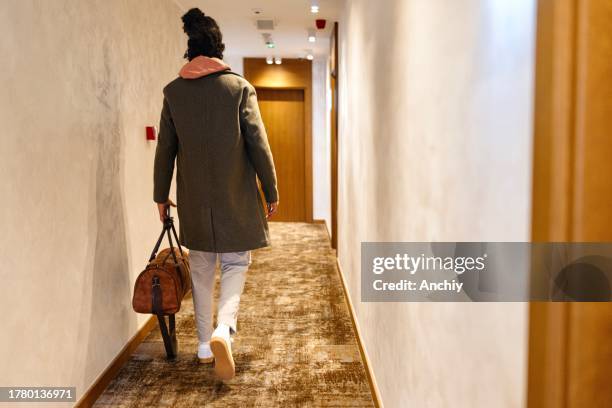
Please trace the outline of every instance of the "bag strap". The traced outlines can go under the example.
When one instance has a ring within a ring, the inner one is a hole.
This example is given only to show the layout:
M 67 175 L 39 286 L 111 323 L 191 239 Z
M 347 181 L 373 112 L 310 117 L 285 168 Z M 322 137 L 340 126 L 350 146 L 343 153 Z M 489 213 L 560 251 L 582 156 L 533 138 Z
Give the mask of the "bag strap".
M 185 259 L 181 246 L 176 236 L 176 232 L 172 221 L 172 217 L 167 219 L 169 227 L 166 229 L 170 246 L 170 253 L 174 261 L 174 264 L 177 275 L 181 281 L 182 288 L 183 286 L 184 288 L 186 283 L 183 280 L 183 276 L 181 273 L 180 267 L 174 249 L 172 237 L 170 231 L 171 229 L 176 239 L 182 259 Z M 166 256 L 164 263 L 167 258 Z
M 185 256 L 183 252 L 182 247 L 180 244 L 175 227 L 172 221 L 170 224 L 172 232 L 174 236 L 181 255 L 181 257 L 185 258 Z
M 173 242 L 171 233 L 170 232 L 170 228 L 166 228 L 165 230 L 167 234 L 169 243 L 170 251 L 169 255 L 171 255 L 174 261 L 175 265 L 178 265 L 178 261 L 175 254 Z
M 149 262 L 152 262 L 156 257 L 164 235 L 167 235 L 170 248 L 169 254 L 164 259 L 162 263 L 166 262 L 169 256 L 172 256 L 177 274 L 181 278 L 181 283 L 184 287 L 186 283 L 183 281 L 183 277 L 176 254 L 174 250 L 174 244 L 172 236 L 174 236 L 177 245 L 182 258 L 182 259 L 186 259 L 183 251 L 175 228 L 173 222 L 173 217 L 170 216 L 170 207 L 167 207 L 166 217 L 164 219 L 163 228 L 150 257 Z
M 183 280 L 178 260 L 175 253 L 172 235 L 176 239 L 176 243 L 180 252 L 182 259 L 186 259 L 179 241 L 177 233 L 173 223 L 173 219 L 170 215 L 170 207 L 167 207 L 166 214 L 162 231 L 156 243 L 152 253 L 149 259 L 149 263 L 155 259 L 164 236 L 167 235 L 170 248 L 169 254 L 164 259 L 162 263 L 165 263 L 170 255 L 172 256 L 177 274 L 181 278 L 181 283 L 184 287 L 186 283 Z M 155 303 L 155 287 L 154 289 L 153 298 Z M 161 292 L 158 296 L 161 297 Z
M 155 259 L 160 246 L 163 238 L 165 234 L 166 230 L 165 225 L 156 243 L 149 259 L 149 262 L 153 261 Z
M 160 284 L 160 280 L 158 276 L 154 276 L 152 279 L 152 305 L 151 311 L 152 309 L 153 314 L 158 314 L 158 315 L 163 313 L 162 303 L 162 293 Z
M 157 255 L 159 249 L 164 236 L 167 235 L 169 242 L 171 251 L 170 251 L 176 264 L 178 262 L 174 253 L 174 247 L 170 231 L 172 231 L 172 235 L 174 235 L 177 244 L 182 257 L 185 258 L 176 230 L 173 223 L 173 218 L 170 214 L 170 207 L 168 206 L 166 210 L 166 217 L 165 217 L 162 230 L 149 259 L 149 262 L 153 261 Z

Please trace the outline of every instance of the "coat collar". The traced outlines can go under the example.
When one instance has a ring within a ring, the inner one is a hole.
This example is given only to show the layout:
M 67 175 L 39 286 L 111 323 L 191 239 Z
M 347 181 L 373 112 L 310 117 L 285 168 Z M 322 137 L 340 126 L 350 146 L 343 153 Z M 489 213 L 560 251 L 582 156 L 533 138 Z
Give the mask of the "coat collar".
M 179 72 L 179 76 L 186 79 L 195 79 L 221 71 L 229 70 L 231 68 L 225 62 L 218 58 L 212 58 L 203 56 L 199 56 L 186 63 Z

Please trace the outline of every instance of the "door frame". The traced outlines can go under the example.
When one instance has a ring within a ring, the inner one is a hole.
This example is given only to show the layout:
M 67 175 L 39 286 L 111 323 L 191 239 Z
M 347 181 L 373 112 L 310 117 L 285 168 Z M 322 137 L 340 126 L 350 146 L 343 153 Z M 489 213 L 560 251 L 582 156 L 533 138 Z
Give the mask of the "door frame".
M 304 114 L 305 146 L 304 150 L 305 160 L 305 198 L 306 222 L 313 222 L 313 184 L 312 151 L 312 61 L 299 58 L 282 58 L 282 64 L 267 64 L 265 58 L 247 58 L 243 59 L 243 68 L 244 76 L 255 88 L 281 90 L 304 90 Z M 280 197 L 280 205 L 282 205 L 282 197 Z
M 330 49 L 329 53 L 330 69 L 331 106 L 330 113 L 330 152 L 331 156 L 330 160 L 331 196 L 331 247 L 337 250 L 338 244 L 338 170 L 339 150 L 338 123 L 339 125 L 338 108 L 339 85 L 338 82 L 338 22 L 335 22 L 330 40 Z

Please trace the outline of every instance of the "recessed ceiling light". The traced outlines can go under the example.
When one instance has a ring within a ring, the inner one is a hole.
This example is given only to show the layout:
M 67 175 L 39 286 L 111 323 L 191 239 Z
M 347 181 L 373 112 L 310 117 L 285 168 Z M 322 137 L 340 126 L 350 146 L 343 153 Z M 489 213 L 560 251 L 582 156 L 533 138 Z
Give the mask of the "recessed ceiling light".
M 307 54 L 306 57 L 307 60 L 313 60 L 314 58 L 315 57 L 311 54 Z
M 274 60 L 275 64 L 280 65 L 282 63 L 282 59 L 279 57 L 275 57 Z
M 313 29 L 309 29 L 308 32 L 308 41 L 312 43 L 314 43 L 316 41 L 316 37 L 315 30 Z
M 273 57 L 270 56 L 266 58 L 266 63 L 269 64 L 273 64 L 274 62 Z
M 310 2 L 311 6 L 310 11 L 311 9 L 311 13 L 315 14 L 319 12 L 319 1 L 317 0 L 311 0 Z

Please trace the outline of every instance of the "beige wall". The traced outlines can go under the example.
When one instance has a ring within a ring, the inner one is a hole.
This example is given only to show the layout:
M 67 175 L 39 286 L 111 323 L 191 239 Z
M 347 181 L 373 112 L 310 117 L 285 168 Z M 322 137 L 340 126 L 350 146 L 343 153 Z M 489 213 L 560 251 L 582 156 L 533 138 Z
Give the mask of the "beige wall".
M 313 218 L 317 220 L 324 220 L 329 231 L 331 227 L 331 168 L 330 121 L 329 86 L 328 57 L 317 56 L 313 61 L 312 67 L 313 111 L 312 159 L 313 165 Z
M 229 54 L 226 52 L 224 52 L 224 61 L 231 67 L 232 71 L 233 71 L 243 76 L 243 72 L 244 68 L 243 63 L 244 56 L 240 55 L 233 54 Z
M 460 0 L 456 1 L 396 0 L 382 3 L 363 0 L 347 1 L 340 23 L 340 71 L 339 258 L 356 311 L 357 318 L 384 404 L 388 407 L 521 407 L 525 402 L 527 311 L 525 304 L 387 303 L 360 303 L 360 251 L 361 241 L 529 241 L 533 59 L 535 0 L 501 1 Z
M 1 86 L 0 115 L 3 159 L 0 163 L 2 207 L 0 218 L 2 227 L 0 300 L 4 311 L 0 341 L 0 385 L 76 386 L 79 397 L 145 321 L 146 316 L 135 314 L 131 308 L 132 285 L 145 262 L 159 228 L 152 199 L 152 162 L 156 142 L 145 142 L 144 126 L 158 124 L 163 85 L 177 75 L 185 45 L 178 6 L 170 0 L 45 1 L 10 0 L 2 2 L 0 17 Z

